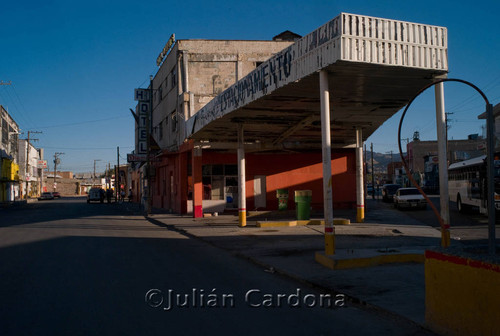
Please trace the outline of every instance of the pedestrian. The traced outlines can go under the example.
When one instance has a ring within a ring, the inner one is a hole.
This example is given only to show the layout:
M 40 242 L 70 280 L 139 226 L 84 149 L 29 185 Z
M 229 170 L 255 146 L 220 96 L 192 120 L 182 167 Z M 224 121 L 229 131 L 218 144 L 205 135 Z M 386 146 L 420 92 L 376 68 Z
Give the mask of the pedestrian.
M 101 188 L 99 188 L 99 191 L 100 203 L 103 203 L 104 201 L 105 193 L 103 189 Z
M 123 202 L 125 197 L 125 191 L 123 190 L 121 190 L 120 195 L 120 202 Z
M 112 194 L 113 194 L 111 189 L 107 189 L 106 191 L 106 195 L 108 204 L 112 203 L 111 202 L 111 200 Z
M 128 202 L 131 202 L 132 200 L 133 195 L 132 190 L 132 188 L 129 188 L 128 197 Z

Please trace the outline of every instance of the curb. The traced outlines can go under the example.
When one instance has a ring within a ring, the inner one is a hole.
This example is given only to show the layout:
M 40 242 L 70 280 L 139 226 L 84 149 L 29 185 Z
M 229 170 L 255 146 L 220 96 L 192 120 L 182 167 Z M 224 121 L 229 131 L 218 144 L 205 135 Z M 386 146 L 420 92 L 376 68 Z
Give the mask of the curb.
M 327 255 L 323 252 L 315 252 L 315 258 L 316 262 L 332 270 L 339 269 L 360 268 L 392 263 L 425 263 L 425 257 L 423 251 L 419 253 L 416 251 L 413 253 L 408 253 L 376 254 L 364 257 L 354 257 L 350 258 L 340 257 L 337 255 Z
M 202 237 L 193 234 L 184 229 L 180 229 L 170 224 L 166 224 L 158 220 L 148 216 L 144 216 L 146 220 L 153 224 L 181 234 L 190 238 L 196 239 L 216 248 L 227 252 L 231 255 L 248 261 L 258 266 L 265 268 L 265 271 L 272 273 L 276 273 L 278 275 L 298 282 L 325 293 L 329 293 L 335 295 L 339 294 L 344 295 L 348 302 L 353 306 L 362 309 L 368 309 L 376 313 L 411 325 L 418 329 L 428 332 L 433 332 L 425 326 L 418 323 L 404 316 L 376 305 L 372 304 L 357 297 L 347 294 L 317 283 L 307 280 L 281 269 L 275 267 L 267 263 L 258 260 L 250 256 L 219 246 L 212 242 L 206 240 Z
M 286 220 L 284 221 L 257 221 L 256 223 L 257 227 L 263 228 L 266 227 L 290 227 L 294 226 L 315 225 L 325 225 L 324 220 Z M 351 224 L 349 219 L 341 218 L 333 218 L 333 225 L 349 225 Z

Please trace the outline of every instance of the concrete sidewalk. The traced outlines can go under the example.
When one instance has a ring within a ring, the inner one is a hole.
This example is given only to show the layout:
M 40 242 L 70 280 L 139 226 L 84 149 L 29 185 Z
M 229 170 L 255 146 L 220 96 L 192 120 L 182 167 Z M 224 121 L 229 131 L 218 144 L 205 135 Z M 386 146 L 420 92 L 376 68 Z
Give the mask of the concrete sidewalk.
M 174 229 L 192 237 L 196 237 L 212 245 L 249 260 L 262 266 L 269 272 L 276 272 L 325 290 L 346 294 L 352 302 L 368 306 L 411 321 L 424 327 L 425 304 L 424 265 L 420 263 L 397 263 L 368 267 L 332 270 L 315 261 L 315 252 L 324 250 L 324 227 L 319 225 L 257 228 L 257 221 L 268 220 L 286 216 L 280 213 L 250 213 L 245 228 L 238 227 L 238 214 L 194 219 L 193 217 L 156 213 L 147 217 L 152 223 Z M 367 215 L 363 224 L 353 223 L 356 215 L 355 210 L 335 210 L 333 216 L 351 219 L 351 225 L 335 225 L 336 239 L 336 254 L 354 258 L 361 255 L 372 254 L 403 253 L 409 251 L 423 255 L 425 249 L 439 246 L 441 237 L 439 230 L 411 218 L 401 211 L 396 211 L 375 201 L 367 200 Z M 454 240 L 451 244 L 461 244 Z

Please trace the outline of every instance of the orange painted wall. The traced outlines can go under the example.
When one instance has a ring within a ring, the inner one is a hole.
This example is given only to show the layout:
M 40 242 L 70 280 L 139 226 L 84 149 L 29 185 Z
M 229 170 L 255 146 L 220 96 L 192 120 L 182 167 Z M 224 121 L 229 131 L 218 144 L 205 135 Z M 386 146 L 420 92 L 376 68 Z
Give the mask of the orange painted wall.
M 266 209 L 273 210 L 278 209 L 278 202 L 276 198 L 276 189 L 289 189 L 288 209 L 294 209 L 295 205 L 293 197 L 295 190 L 312 190 L 312 208 L 318 210 L 323 208 L 322 156 L 320 151 L 309 153 L 246 153 L 246 186 L 247 210 L 255 210 L 254 193 L 254 177 L 258 175 L 266 175 Z M 185 213 L 188 194 L 187 186 L 190 178 L 187 174 L 187 166 L 189 159 L 187 153 L 181 153 L 162 157 L 161 162 L 156 163 L 156 176 L 153 185 L 153 206 L 161 208 L 170 207 L 175 213 Z M 355 207 L 356 202 L 355 183 L 355 154 L 354 149 L 340 149 L 332 152 L 332 166 L 333 202 L 335 208 Z M 232 154 L 214 152 L 205 150 L 202 154 L 202 165 L 215 164 L 237 164 L 236 153 Z M 170 191 L 169 175 L 173 173 L 175 190 Z M 163 180 L 167 184 L 163 190 Z M 171 195 L 174 199 L 170 200 Z
M 312 208 L 317 209 L 323 209 L 322 156 L 320 151 L 312 153 L 290 153 L 276 154 L 251 153 L 246 155 L 246 185 L 247 209 L 254 210 L 254 176 L 259 175 L 266 175 L 267 203 L 267 209 L 277 209 L 276 189 L 288 189 L 290 197 L 288 203 L 289 210 L 295 207 L 293 196 L 295 190 L 312 190 Z M 355 181 L 355 153 L 354 149 L 332 151 L 332 167 L 333 203 L 336 208 L 354 207 L 356 202 Z M 205 151 L 203 155 L 203 165 L 210 164 L 236 164 L 236 154 L 224 154 Z

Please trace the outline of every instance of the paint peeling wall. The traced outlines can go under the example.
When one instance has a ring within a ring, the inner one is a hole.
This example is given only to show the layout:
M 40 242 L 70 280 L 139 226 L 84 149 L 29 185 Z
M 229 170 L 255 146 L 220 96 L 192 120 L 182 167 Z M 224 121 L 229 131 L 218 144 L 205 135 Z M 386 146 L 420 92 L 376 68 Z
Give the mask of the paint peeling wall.
M 175 151 L 185 138 L 185 121 L 203 107 L 215 97 L 231 86 L 273 55 L 293 43 L 286 41 L 233 41 L 211 40 L 178 40 L 161 66 L 153 81 L 153 100 L 152 135 L 163 150 Z

